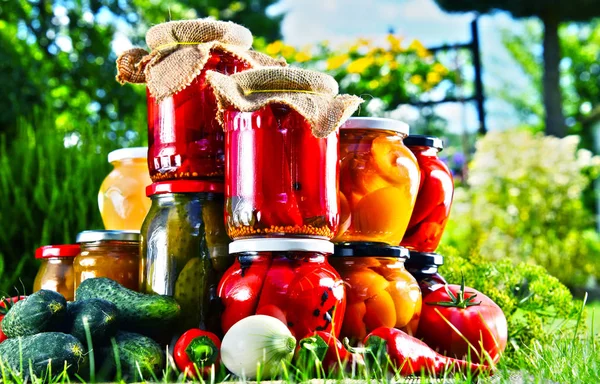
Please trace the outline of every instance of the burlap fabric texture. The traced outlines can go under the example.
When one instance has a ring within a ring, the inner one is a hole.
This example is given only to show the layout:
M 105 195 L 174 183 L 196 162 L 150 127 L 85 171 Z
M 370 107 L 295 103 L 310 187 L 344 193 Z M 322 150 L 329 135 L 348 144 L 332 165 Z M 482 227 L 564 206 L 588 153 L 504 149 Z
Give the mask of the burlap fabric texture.
M 293 109 L 303 116 L 312 126 L 313 135 L 319 138 L 324 138 L 336 129 L 355 112 L 363 100 L 359 97 L 351 95 L 338 95 L 339 88 L 337 83 L 333 77 L 319 72 L 290 67 L 269 67 L 249 70 L 228 76 L 212 71 L 207 71 L 207 80 L 212 87 L 217 99 L 219 111 L 217 118 L 223 125 L 223 113 L 227 108 L 232 107 L 244 112 L 256 111 L 269 104 L 277 103 L 286 105 Z
M 271 66 L 283 66 L 287 65 L 284 60 L 277 60 L 258 52 L 250 50 L 252 45 L 253 39 L 251 32 L 243 26 L 230 22 L 218 21 L 210 19 L 175 21 L 159 24 L 149 29 L 146 35 L 146 43 L 151 50 L 150 54 L 142 48 L 133 48 L 120 55 L 117 60 L 117 80 L 121 83 L 146 83 L 152 96 L 159 101 L 180 91 L 189 85 L 202 71 L 210 56 L 211 50 L 219 50 L 230 54 L 246 62 L 252 67 Z

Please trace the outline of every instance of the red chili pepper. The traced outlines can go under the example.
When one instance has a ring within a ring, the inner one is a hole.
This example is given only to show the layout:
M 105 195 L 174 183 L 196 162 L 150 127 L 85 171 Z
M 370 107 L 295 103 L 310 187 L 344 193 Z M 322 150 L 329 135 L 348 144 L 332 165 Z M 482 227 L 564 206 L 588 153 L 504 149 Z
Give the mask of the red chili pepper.
M 403 376 L 425 373 L 436 376 L 448 372 L 469 372 L 475 375 L 484 371 L 489 371 L 490 367 L 444 356 L 436 352 L 421 341 L 396 328 L 380 327 L 369 334 L 364 341 L 365 348 L 353 348 L 348 346 L 348 339 L 343 339 L 350 352 L 359 353 L 364 353 L 368 365 L 375 369 L 382 370 L 381 364 L 385 364 L 388 359 L 392 362 L 390 368 L 396 370 Z
M 364 364 L 364 358 L 359 354 L 354 354 L 349 352 L 344 346 L 341 341 L 329 332 L 322 331 L 318 331 L 300 340 L 296 356 L 298 362 L 302 365 L 302 362 L 313 361 L 317 358 L 325 368 L 330 369 L 337 367 L 344 367 L 354 362 L 358 364 Z
M 220 361 L 220 351 L 221 343 L 218 337 L 213 333 L 197 329 L 190 329 L 181 336 L 176 343 L 174 349 L 174 358 L 177 366 L 187 377 L 197 377 L 197 372 L 202 376 L 209 374 L 214 365 L 215 369 L 218 368 Z
M 0 343 L 1 343 L 7 339 L 6 335 L 3 333 L 1 325 L 3 319 L 6 314 L 12 305 L 17 302 L 25 299 L 27 297 L 25 296 L 17 296 L 19 297 L 5 298 L 1 298 L 0 301 Z

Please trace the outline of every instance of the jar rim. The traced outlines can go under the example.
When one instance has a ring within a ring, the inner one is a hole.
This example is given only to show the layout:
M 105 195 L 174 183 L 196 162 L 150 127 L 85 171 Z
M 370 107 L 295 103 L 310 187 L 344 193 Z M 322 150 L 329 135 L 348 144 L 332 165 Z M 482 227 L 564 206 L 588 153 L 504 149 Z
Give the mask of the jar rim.
M 444 257 L 438 253 L 428 252 L 420 252 L 410 250 L 410 258 L 407 264 L 414 265 L 425 265 L 442 266 L 444 263 Z
M 130 148 L 124 148 L 118 149 L 113 151 L 108 154 L 108 162 L 111 163 L 127 159 L 146 159 L 148 152 L 148 147 L 132 147 Z
M 220 182 L 196 180 L 172 180 L 170 181 L 156 182 L 146 187 L 146 195 L 149 197 L 155 195 L 171 193 L 224 193 L 224 183 Z
M 80 246 L 76 244 L 64 244 L 62 245 L 48 245 L 40 247 L 36 250 L 35 255 L 36 260 L 37 259 L 62 258 L 68 258 L 75 257 L 79 254 L 80 250 Z
M 234 254 L 248 252 L 282 252 L 289 251 L 312 252 L 332 254 L 334 250 L 334 244 L 327 240 L 315 239 L 287 238 L 258 238 L 254 239 L 243 239 L 234 241 L 229 244 L 229 253 Z
M 403 247 L 397 246 L 392 246 L 384 243 L 368 242 L 348 242 L 346 243 L 341 243 L 335 244 L 333 257 L 392 257 L 408 259 L 409 257 L 409 250 Z
M 132 231 L 110 230 L 88 230 L 81 232 L 77 235 L 76 242 L 80 244 L 83 243 L 89 243 L 101 241 L 113 241 L 136 242 L 140 242 L 140 231 Z
M 388 118 L 368 117 L 351 117 L 343 123 L 340 129 L 363 129 L 384 130 L 393 131 L 405 135 L 409 135 L 410 128 L 408 124 L 402 121 Z
M 416 146 L 422 146 L 431 147 L 442 151 L 444 147 L 443 142 L 440 138 L 432 136 L 422 135 L 410 135 L 403 140 L 405 145 L 409 147 Z

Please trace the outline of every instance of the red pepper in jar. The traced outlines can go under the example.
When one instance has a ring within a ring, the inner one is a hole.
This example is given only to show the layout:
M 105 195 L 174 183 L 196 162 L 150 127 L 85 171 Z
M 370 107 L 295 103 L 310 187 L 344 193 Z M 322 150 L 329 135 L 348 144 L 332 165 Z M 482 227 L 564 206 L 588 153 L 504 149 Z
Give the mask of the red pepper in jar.
M 0 299 L 0 343 L 1 343 L 7 339 L 6 335 L 3 333 L 1 324 L 4 317 L 13 304 L 19 301 L 26 299 L 26 296 L 16 296 L 18 297 L 4 298 Z
M 490 367 L 444 356 L 436 352 L 423 342 L 395 328 L 381 327 L 371 332 L 364 340 L 364 348 L 356 348 L 348 347 L 349 352 L 364 353 L 368 365 L 381 371 L 381 365 L 390 360 L 392 364 L 389 368 L 396 370 L 403 376 L 407 376 L 424 373 L 431 375 L 438 376 L 445 373 L 454 372 L 470 373 L 476 375 L 484 371 L 488 371 Z M 345 344 L 348 345 L 348 340 L 344 339 Z
M 298 349 L 296 353 L 296 360 L 300 365 L 305 364 L 310 361 L 314 361 L 316 357 L 326 369 L 333 369 L 337 367 L 344 367 L 354 362 L 360 365 L 365 364 L 362 355 L 350 353 L 344 346 L 342 342 L 329 332 L 319 331 L 300 340 Z
M 218 368 L 220 361 L 220 351 L 221 343 L 218 337 L 213 333 L 197 329 L 190 329 L 179 338 L 174 347 L 174 357 L 177 367 L 188 377 L 197 377 L 198 372 L 202 376 L 208 375 L 213 368 Z

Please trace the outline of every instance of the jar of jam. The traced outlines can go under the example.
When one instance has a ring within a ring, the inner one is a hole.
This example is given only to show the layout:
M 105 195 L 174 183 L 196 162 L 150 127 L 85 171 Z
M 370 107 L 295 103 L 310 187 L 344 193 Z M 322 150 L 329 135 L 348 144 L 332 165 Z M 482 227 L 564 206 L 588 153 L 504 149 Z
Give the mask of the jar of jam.
M 335 245 L 335 255 L 331 259 L 331 263 L 341 275 L 346 285 L 347 299 L 347 305 L 341 332 L 341 336 L 350 338 L 355 341 L 362 341 L 367 334 L 381 326 L 398 328 L 412 335 L 416 334 L 422 303 L 421 292 L 418 284 L 414 277 L 405 269 L 405 262 L 409 255 L 408 249 L 396 246 L 389 246 L 379 243 L 344 243 Z
M 127 288 L 137 291 L 139 290 L 139 242 L 140 238 L 139 231 L 90 230 L 78 233 L 76 241 L 80 246 L 80 254 L 74 259 L 75 291 L 80 283 L 89 278 L 105 277 L 113 280 Z
M 230 254 L 235 255 L 236 260 L 233 266 L 229 268 L 219 283 L 218 294 L 224 305 L 221 321 L 223 333 L 241 319 L 256 314 L 268 315 L 279 319 L 286 324 L 294 336 L 299 339 L 316 331 L 326 331 L 338 335 L 344 314 L 346 304 L 344 284 L 340 276 L 327 261 L 328 257 L 333 251 L 333 244 L 327 241 L 314 239 L 279 239 L 246 239 L 232 242 L 229 247 Z
M 415 278 L 418 282 L 422 292 L 422 295 L 425 296 L 442 286 L 447 284 L 446 280 L 438 272 L 438 268 L 443 265 L 444 260 L 442 255 L 435 253 L 423 253 L 414 251 L 410 251 L 410 257 L 405 264 L 407 269 Z
M 55 291 L 63 295 L 68 302 L 74 300 L 74 280 L 73 261 L 80 251 L 79 245 L 50 245 L 41 247 L 36 250 L 35 257 L 41 261 L 41 265 L 34 282 L 33 291 L 36 292 L 42 289 Z
M 338 130 L 333 131 L 325 138 L 314 137 L 309 121 L 293 109 L 281 104 L 269 104 L 256 111 L 244 112 L 231 108 L 224 112 L 224 120 L 226 136 L 226 210 L 225 217 L 229 236 L 234 240 L 247 237 L 292 237 L 296 236 L 331 239 L 337 230 L 339 217 L 338 211 L 337 184 L 339 167 L 338 162 Z
M 138 231 L 150 207 L 150 201 L 145 194 L 145 189 L 151 182 L 148 172 L 147 159 L 147 147 L 120 149 L 110 152 L 108 156 L 108 161 L 114 168 L 104 180 L 100 188 L 98 196 L 98 202 L 105 229 L 110 230 L 131 230 Z
M 148 153 L 148 166 L 153 182 L 177 179 L 199 179 L 214 178 L 222 180 L 224 175 L 224 134 L 222 128 L 216 119 L 217 103 L 212 89 L 205 79 L 207 71 L 215 71 L 228 75 L 251 68 L 249 64 L 230 53 L 214 49 L 202 70 L 187 87 L 172 95 L 158 101 L 147 90 L 149 152 Z
M 419 186 L 419 170 L 416 158 L 403 142 L 409 131 L 408 125 L 396 120 L 380 118 L 360 118 L 349 118 L 340 128 L 340 179 L 339 183 L 340 213 L 340 225 L 334 242 L 380 242 L 392 245 L 398 245 L 403 237 L 412 214 Z
M 154 183 L 146 189 L 152 201 L 152 206 L 141 229 L 141 291 L 147 293 L 173 296 L 182 308 L 182 315 L 179 323 L 181 330 L 200 327 L 218 333 L 220 329 L 220 304 L 215 292 L 221 275 L 233 262 L 233 256 L 229 257 L 228 248 L 229 239 L 226 234 L 223 216 L 224 207 L 223 184 L 190 180 L 178 180 L 174 181 Z
M 410 135 L 403 141 L 416 156 L 421 172 L 421 181 L 415 207 L 401 245 L 415 251 L 427 253 L 434 252 L 440 243 L 450 212 L 454 189 L 453 179 L 450 171 L 446 165 L 439 159 L 437 154 L 443 149 L 442 141 L 436 137 L 415 135 Z

